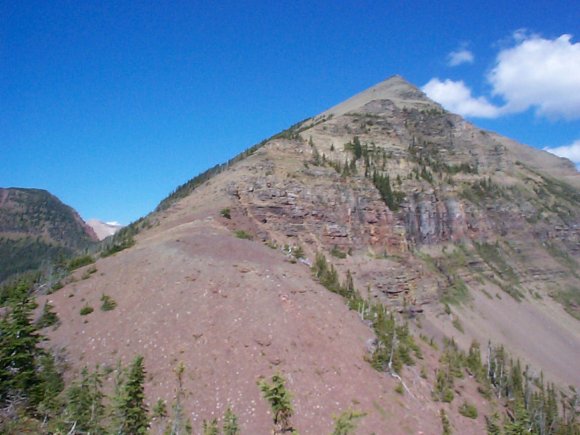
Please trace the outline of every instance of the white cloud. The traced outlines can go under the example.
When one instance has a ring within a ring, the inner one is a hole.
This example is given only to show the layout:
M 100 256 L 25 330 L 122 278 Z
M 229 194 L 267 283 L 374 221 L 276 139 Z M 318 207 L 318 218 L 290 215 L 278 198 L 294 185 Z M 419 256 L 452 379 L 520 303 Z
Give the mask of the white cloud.
M 515 113 L 524 111 L 532 107 L 536 109 L 537 113 L 549 117 L 562 117 L 568 119 L 580 119 L 580 43 L 571 43 L 571 35 L 565 34 L 555 39 L 546 39 L 536 35 L 531 35 L 521 30 L 513 35 L 516 45 L 512 47 L 501 50 L 496 59 L 496 63 L 488 76 L 488 80 L 492 86 L 492 94 L 501 97 L 507 102 L 504 108 L 504 113 Z
M 429 98 L 440 103 L 445 109 L 463 116 L 469 116 L 487 118 L 494 118 L 500 115 L 502 109 L 495 106 L 484 97 L 473 97 L 470 90 L 463 81 L 454 81 L 449 79 L 442 81 L 437 78 L 433 78 L 425 85 L 422 88 Z
M 448 54 L 447 59 L 448 57 L 448 65 L 453 67 L 460 65 L 464 63 L 474 63 L 474 56 L 472 52 L 464 48 L 457 50 L 452 52 Z
M 501 107 L 493 104 L 485 97 L 473 97 L 470 89 L 461 81 L 432 79 L 422 88 L 427 95 L 449 110 L 465 116 L 489 118 L 493 118 L 506 114 L 523 112 L 531 108 L 539 115 L 551 118 L 580 119 L 580 43 L 573 43 L 571 35 L 566 34 L 554 39 L 547 39 L 522 29 L 513 33 L 511 41 L 515 45 L 500 50 L 493 67 L 487 76 L 487 80 L 491 86 L 493 97 L 499 97 L 505 101 Z M 472 53 L 463 47 L 449 54 L 449 66 L 458 65 L 463 62 L 468 62 Z
M 580 166 L 580 139 L 575 141 L 569 145 L 551 148 L 546 147 L 544 150 L 556 155 L 560 157 L 565 157 L 574 162 L 577 168 Z

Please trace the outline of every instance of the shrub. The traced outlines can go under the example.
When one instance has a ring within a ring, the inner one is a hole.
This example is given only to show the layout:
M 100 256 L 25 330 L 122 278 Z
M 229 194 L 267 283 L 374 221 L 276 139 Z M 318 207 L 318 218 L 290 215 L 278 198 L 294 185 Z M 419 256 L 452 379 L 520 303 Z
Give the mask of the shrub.
M 97 268 L 95 266 L 91 266 L 93 267 L 88 268 L 83 274 L 81 278 L 84 280 L 88 279 L 93 274 L 97 272 Z
M 264 397 L 270 405 L 273 416 L 273 422 L 278 433 L 288 432 L 292 433 L 292 429 L 290 425 L 290 419 L 294 412 L 291 401 L 292 397 L 290 393 L 285 386 L 285 379 L 279 374 L 273 375 L 270 383 L 263 379 L 258 382 L 259 387 Z
M 37 320 L 36 325 L 39 328 L 43 328 L 51 326 L 58 324 L 59 320 L 58 315 L 53 311 L 53 307 L 50 303 L 46 302 L 43 307 L 42 313 L 39 319 Z
M 227 219 L 231 219 L 231 217 L 230 208 L 225 208 L 221 210 L 220 213 L 221 216 Z
M 251 240 L 253 236 L 244 230 L 236 230 L 235 233 L 236 238 Z
M 444 410 L 445 409 L 440 409 L 440 415 L 442 426 L 442 434 L 445 435 L 449 435 L 452 433 L 451 428 L 451 426 L 448 418 Z
M 347 254 L 339 249 L 336 244 L 330 252 L 331 255 L 337 258 L 344 259 L 347 257 Z
M 89 255 L 84 255 L 86 256 L 77 257 L 73 259 L 68 262 L 67 267 L 68 271 L 72 271 L 81 267 L 94 263 L 94 261 L 93 257 Z
M 474 405 L 469 403 L 466 400 L 459 408 L 459 413 L 464 416 L 468 418 L 475 419 L 478 417 L 478 413 L 477 409 Z
M 297 246 L 292 249 L 292 255 L 297 259 L 305 258 L 305 254 L 303 249 L 301 246 Z
M 348 410 L 343 412 L 339 417 L 333 417 L 335 425 L 332 435 L 347 435 L 354 434 L 359 420 L 366 416 L 366 413 L 354 410 Z
M 117 304 L 115 300 L 111 297 L 107 295 L 103 294 L 100 299 L 102 304 L 101 305 L 100 309 L 103 311 L 110 311 L 116 308 Z
M 94 311 L 93 307 L 86 305 L 82 307 L 80 311 L 80 315 L 83 316 L 87 315 L 93 312 Z

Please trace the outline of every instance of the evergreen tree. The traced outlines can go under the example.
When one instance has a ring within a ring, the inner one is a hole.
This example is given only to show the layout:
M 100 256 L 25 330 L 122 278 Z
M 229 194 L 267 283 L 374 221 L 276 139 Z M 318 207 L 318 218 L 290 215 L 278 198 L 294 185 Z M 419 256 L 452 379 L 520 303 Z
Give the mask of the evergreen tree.
M 142 434 L 146 433 L 149 426 L 148 410 L 145 403 L 144 389 L 145 373 L 142 356 L 137 356 L 133 361 L 130 366 L 127 373 L 126 379 L 120 390 L 120 395 L 117 400 L 117 410 L 118 420 L 117 429 L 118 433 L 127 434 Z
M 349 435 L 354 433 L 356 429 L 358 421 L 367 414 L 359 411 L 351 410 L 347 410 L 339 416 L 334 418 L 335 422 L 334 431 L 333 429 L 332 435 Z
M 36 323 L 36 326 L 40 329 L 55 325 L 59 322 L 58 316 L 53 310 L 54 307 L 48 302 L 45 302 L 43 308 L 42 313 L 40 317 Z
M 217 419 L 214 418 L 213 420 L 209 421 L 204 420 L 203 423 L 203 435 L 219 435 L 219 431 L 218 426 Z
M 105 412 L 103 403 L 104 395 L 102 391 L 102 375 L 98 368 L 91 374 L 85 366 L 81 372 L 80 380 L 73 383 L 66 392 L 66 400 L 67 404 L 64 415 L 65 421 L 67 425 L 67 432 L 74 426 L 77 431 L 87 432 L 93 434 L 100 434 L 104 433 L 102 422 Z
M 158 427 L 163 428 L 164 422 L 168 415 L 166 402 L 162 399 L 158 399 L 158 400 L 155 404 L 152 409 L 152 420 Z M 160 433 L 162 433 L 162 429 L 160 429 Z
M 360 159 L 363 153 L 362 146 L 358 137 L 359 136 L 355 136 L 353 139 L 352 148 L 354 156 L 354 160 L 352 161 L 356 161 Z
M 0 321 L 0 403 L 4 404 L 12 397 L 20 397 L 25 399 L 30 405 L 37 405 L 43 399 L 41 380 L 37 371 L 37 361 L 45 352 L 39 345 L 45 338 L 38 334 L 37 328 L 31 321 L 32 310 L 37 306 L 28 296 L 23 296 L 20 300 L 12 302 L 7 309 L 7 313 Z
M 494 413 L 491 417 L 485 416 L 487 434 L 490 435 L 501 435 L 502 433 L 501 426 L 500 428 L 499 421 L 499 417 L 497 413 Z
M 273 415 L 273 420 L 275 427 L 274 432 L 282 434 L 283 433 L 292 432 L 290 421 L 294 411 L 291 402 L 291 394 L 286 388 L 284 379 L 279 373 L 272 376 L 272 383 L 269 383 L 265 380 L 260 380 L 258 384 L 263 395 L 270 405 Z
M 191 433 L 189 420 L 184 415 L 183 406 L 182 404 L 184 395 L 183 378 L 185 367 L 181 362 L 175 370 L 175 372 L 178 384 L 172 410 L 173 414 L 172 420 L 167 432 L 170 435 L 182 435 L 187 433 Z
M 223 423 L 223 435 L 239 435 L 240 433 L 238 423 L 238 419 L 229 406 L 224 414 Z

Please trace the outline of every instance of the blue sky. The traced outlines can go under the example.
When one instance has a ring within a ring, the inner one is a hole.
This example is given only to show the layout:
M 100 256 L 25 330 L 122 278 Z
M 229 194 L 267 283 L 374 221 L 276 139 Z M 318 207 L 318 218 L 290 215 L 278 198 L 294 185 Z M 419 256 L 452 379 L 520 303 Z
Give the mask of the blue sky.
M 539 148 L 558 147 L 573 158 L 580 136 L 580 8 L 575 1 L 300 1 L 40 1 L 0 0 L 0 186 L 45 188 L 79 211 L 82 217 L 129 222 L 151 211 L 169 192 L 198 173 L 298 121 L 322 111 L 397 73 L 433 95 L 441 95 L 442 105 L 466 112 L 474 123 Z

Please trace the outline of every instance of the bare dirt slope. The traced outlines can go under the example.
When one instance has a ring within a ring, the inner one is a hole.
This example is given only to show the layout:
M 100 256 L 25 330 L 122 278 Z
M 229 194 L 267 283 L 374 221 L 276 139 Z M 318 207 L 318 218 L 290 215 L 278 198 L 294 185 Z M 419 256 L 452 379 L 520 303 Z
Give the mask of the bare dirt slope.
M 429 402 L 430 382 L 419 377 L 417 372 L 408 372 L 414 397 L 395 393 L 396 380 L 372 369 L 364 359 L 367 341 L 374 335 L 354 312 L 350 312 L 340 298 L 313 282 L 307 265 L 289 263 L 285 255 L 258 242 L 238 239 L 225 226 L 216 209 L 201 208 L 190 211 L 189 220 L 170 228 L 164 223 L 141 239 L 135 247 L 98 262 L 98 272 L 89 279 L 73 283 L 49 297 L 63 321 L 61 326 L 50 334 L 52 343 L 67 348 L 70 363 L 76 368 L 98 364 L 113 367 L 119 359 L 126 364 L 136 354 L 144 355 L 148 374 L 147 392 L 151 403 L 159 397 L 171 401 L 175 385 L 172 369 L 181 361 L 186 365 L 187 408 L 198 431 L 203 420 L 221 416 L 230 405 L 241 419 L 242 433 L 267 434 L 271 425 L 268 409 L 256 385 L 258 379 L 279 372 L 285 375 L 295 398 L 295 427 L 303 434 L 331 433 L 332 417 L 351 407 L 369 413 L 361 424 L 361 433 L 436 433 L 439 429 L 439 406 Z M 462 433 L 481 433 L 483 422 L 466 419 L 451 412 L 453 422 L 462 428 Z M 119 305 L 114 311 L 103 312 L 98 309 L 102 293 L 113 297 Z M 86 304 L 96 309 L 89 316 L 80 316 L 79 311 Z M 464 394 L 470 397 L 473 387 L 467 384 Z M 180 207 L 189 207 L 186 200 Z

